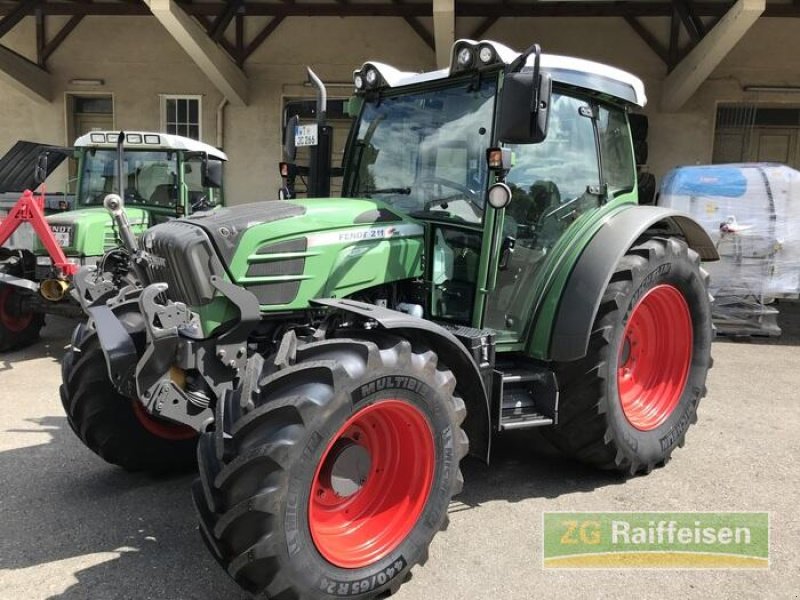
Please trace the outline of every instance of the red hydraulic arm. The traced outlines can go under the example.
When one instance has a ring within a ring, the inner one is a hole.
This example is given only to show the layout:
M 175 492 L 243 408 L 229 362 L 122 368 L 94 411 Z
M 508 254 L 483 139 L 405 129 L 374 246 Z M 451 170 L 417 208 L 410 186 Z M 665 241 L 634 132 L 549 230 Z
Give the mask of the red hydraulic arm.
M 5 218 L 0 223 L 0 247 L 4 244 L 22 223 L 29 222 L 32 226 L 53 261 L 53 265 L 65 276 L 75 275 L 79 267 L 68 262 L 61 247 L 57 243 L 53 234 L 45 219 L 44 210 L 44 195 L 37 197 L 29 190 L 25 190 L 20 198 Z

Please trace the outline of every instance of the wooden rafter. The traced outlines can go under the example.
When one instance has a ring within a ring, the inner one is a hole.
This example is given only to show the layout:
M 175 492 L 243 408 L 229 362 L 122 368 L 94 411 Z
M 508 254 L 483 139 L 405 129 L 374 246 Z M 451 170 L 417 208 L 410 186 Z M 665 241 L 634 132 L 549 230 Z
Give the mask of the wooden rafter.
M 237 57 L 241 57 L 243 55 L 244 51 L 245 23 L 245 19 L 243 14 L 237 14 L 235 24 L 235 44 Z
M 245 48 L 240 60 L 242 64 L 252 55 L 277 28 L 285 18 L 281 16 L 280 16 L 274 18 L 269 22 L 263 28 Z
M 668 52 L 650 31 L 646 29 L 636 17 L 627 14 L 624 18 L 628 24 L 639 36 L 645 43 L 665 64 L 669 64 L 669 59 Z
M 415 17 L 408 16 L 403 18 L 411 28 L 430 49 L 435 50 L 435 44 L 433 36 L 421 22 Z
M 422 40 L 428 47 L 435 51 L 435 42 L 433 36 L 416 16 L 410 15 L 402 15 L 406 22 L 411 28 Z M 392 0 L 393 5 L 401 7 L 406 6 L 405 0 Z M 430 16 L 430 10 L 427 16 Z
M 470 38 L 476 40 L 480 40 L 489 29 L 499 20 L 500 16 L 491 16 L 485 18 L 475 29 L 470 36 Z
M 691 3 L 687 0 L 674 0 L 674 4 L 675 10 L 678 14 L 693 44 L 697 44 L 704 36 L 706 32 L 703 23 L 697 15 Z
M 32 14 L 42 0 L 23 0 L 14 4 L 16 5 L 0 22 L 0 37 L 4 36 L 19 23 L 22 19 Z
M 457 17 L 622 17 L 629 15 L 640 17 L 652 16 L 669 17 L 673 10 L 673 2 L 665 0 L 596 1 L 582 0 L 563 2 L 500 2 L 484 0 L 476 2 L 456 2 L 455 11 Z M 370 2 L 363 0 L 350 0 L 346 3 L 332 2 L 296 2 L 292 0 L 277 2 L 255 2 L 246 0 L 243 5 L 247 16 L 332 16 L 345 17 L 350 16 L 423 17 L 431 15 L 431 5 L 427 2 L 410 2 L 399 4 L 392 2 Z M 40 0 L 47 15 L 141 16 L 150 14 L 145 3 L 138 0 L 91 2 L 56 0 Z M 179 0 L 178 4 L 188 15 L 217 18 L 228 5 L 226 1 L 194 2 Z M 728 11 L 732 2 L 698 1 L 691 4 L 695 17 L 721 17 Z M 784 4 L 770 4 L 763 16 L 788 17 L 800 17 L 800 5 L 788 2 Z M 32 0 L 22 1 L 0 0 L 0 16 L 9 16 Z M 32 14 L 32 5 L 21 15 Z
M 680 26 L 681 22 L 677 10 L 673 10 L 670 20 L 669 52 L 668 59 L 668 68 L 671 70 L 679 61 L 679 48 Z
M 238 64 L 239 60 L 235 46 L 229 42 L 226 38 L 220 37 L 219 39 L 214 41 L 221 46 L 224 51 Z M 201 15 L 197 17 L 199 21 L 211 38 L 213 39 L 212 32 L 215 23 L 209 18 Z
M 36 51 L 37 63 L 40 67 L 44 65 L 43 52 L 46 41 L 46 22 L 44 13 L 40 5 L 35 10 L 35 24 L 36 46 Z
M 45 43 L 41 53 L 41 64 L 44 65 L 50 57 L 58 48 L 63 42 L 75 29 L 84 17 L 81 15 L 75 15 L 68 20 L 53 37 L 49 42 Z
M 243 6 L 244 4 L 244 0 L 231 0 L 224 8 L 222 12 L 213 22 L 209 34 L 213 40 L 219 42 L 222 38 L 228 26 Z

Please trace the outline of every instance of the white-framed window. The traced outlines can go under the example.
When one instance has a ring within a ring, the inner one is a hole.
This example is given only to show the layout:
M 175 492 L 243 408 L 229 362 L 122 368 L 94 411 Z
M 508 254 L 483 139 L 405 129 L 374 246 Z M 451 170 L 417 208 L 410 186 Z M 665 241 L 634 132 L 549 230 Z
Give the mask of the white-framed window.
M 198 140 L 202 140 L 202 97 L 198 95 L 161 95 L 161 129 L 166 133 L 178 135 Z

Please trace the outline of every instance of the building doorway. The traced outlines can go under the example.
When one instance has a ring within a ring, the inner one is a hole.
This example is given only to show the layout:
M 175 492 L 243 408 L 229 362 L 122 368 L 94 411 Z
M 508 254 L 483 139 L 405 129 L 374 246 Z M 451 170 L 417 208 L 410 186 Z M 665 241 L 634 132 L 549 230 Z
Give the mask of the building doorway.
M 114 124 L 113 97 L 109 94 L 89 94 L 85 95 L 73 94 L 67 94 L 66 99 L 67 129 L 67 145 L 72 145 L 77 138 L 92 131 L 107 130 L 113 130 Z M 76 161 L 69 161 L 69 190 L 74 192 L 74 183 L 77 178 L 77 166 Z

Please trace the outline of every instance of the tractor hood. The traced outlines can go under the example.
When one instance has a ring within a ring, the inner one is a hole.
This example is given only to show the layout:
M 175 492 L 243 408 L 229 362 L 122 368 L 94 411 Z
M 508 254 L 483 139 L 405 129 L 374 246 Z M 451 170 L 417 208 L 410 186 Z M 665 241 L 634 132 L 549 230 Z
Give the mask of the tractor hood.
M 59 244 L 67 256 L 100 256 L 106 251 L 118 245 L 117 237 L 114 231 L 109 213 L 101 207 L 69 211 L 48 216 L 47 221 Z M 126 211 L 134 231 L 137 235 L 143 232 L 148 224 L 148 213 L 140 208 L 128 207 Z M 37 253 L 45 253 L 41 242 L 37 241 L 36 249 Z
M 144 247 L 153 257 L 151 279 L 169 283 L 173 298 L 197 306 L 210 302 L 214 291 L 197 282 L 209 279 L 215 264 L 224 269 L 225 276 L 255 294 L 264 311 L 306 309 L 313 298 L 351 296 L 361 290 L 421 275 L 424 226 L 374 200 L 342 198 L 271 201 L 231 207 L 158 225 L 148 230 L 143 237 Z M 205 258 L 212 252 L 215 258 Z
M 72 149 L 22 140 L 16 143 L 0 160 L 0 192 L 16 192 L 21 193 L 27 189 L 33 190 L 53 172 L 67 157 L 72 155 Z M 47 159 L 43 165 L 44 171 L 38 179 L 35 174 L 37 162 L 42 155 L 46 155 Z

